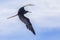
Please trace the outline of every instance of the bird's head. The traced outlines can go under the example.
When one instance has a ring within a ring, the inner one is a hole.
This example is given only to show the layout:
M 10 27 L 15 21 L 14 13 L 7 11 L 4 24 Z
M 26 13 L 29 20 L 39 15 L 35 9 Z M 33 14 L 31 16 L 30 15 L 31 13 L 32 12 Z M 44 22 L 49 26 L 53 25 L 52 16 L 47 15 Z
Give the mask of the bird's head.
M 31 13 L 33 12 L 27 11 L 25 12 L 27 13 Z

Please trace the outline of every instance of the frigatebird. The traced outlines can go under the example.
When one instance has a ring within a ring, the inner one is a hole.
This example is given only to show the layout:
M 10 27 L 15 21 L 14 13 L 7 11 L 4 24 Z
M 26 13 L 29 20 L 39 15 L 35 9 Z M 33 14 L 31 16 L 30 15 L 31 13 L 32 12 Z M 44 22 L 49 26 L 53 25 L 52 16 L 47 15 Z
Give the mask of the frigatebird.
M 23 15 L 29 12 L 29 11 L 25 10 L 24 7 L 29 6 L 34 6 L 31 4 L 27 4 L 29 5 L 26 5 L 22 7 L 18 10 L 18 14 L 17 14 L 13 16 L 8 18 L 8 19 L 14 17 L 18 15 L 19 19 L 26 25 L 27 29 L 28 29 L 35 35 L 36 34 L 34 30 L 30 21 L 27 17 L 26 17 Z M 31 13 L 32 12 L 30 12 L 30 13 Z

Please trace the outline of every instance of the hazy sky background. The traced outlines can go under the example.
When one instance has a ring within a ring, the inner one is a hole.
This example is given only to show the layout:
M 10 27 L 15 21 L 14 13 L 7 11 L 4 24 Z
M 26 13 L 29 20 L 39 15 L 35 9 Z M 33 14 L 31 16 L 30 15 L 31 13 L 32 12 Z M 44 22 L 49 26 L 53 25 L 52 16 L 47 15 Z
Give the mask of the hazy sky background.
M 60 0 L 0 0 L 0 40 L 60 40 Z M 27 4 L 33 4 L 36 6 L 31 6 L 25 7 L 25 9 L 30 11 L 33 13 L 27 13 L 25 16 L 29 18 L 35 30 L 36 34 L 37 35 L 33 35 L 33 33 L 28 30 L 27 29 L 25 25 L 23 25 L 25 24 L 20 21 L 22 20 L 19 20 L 18 16 L 14 17 L 15 18 L 7 19 L 7 18 L 16 14 L 17 14 L 19 8 Z

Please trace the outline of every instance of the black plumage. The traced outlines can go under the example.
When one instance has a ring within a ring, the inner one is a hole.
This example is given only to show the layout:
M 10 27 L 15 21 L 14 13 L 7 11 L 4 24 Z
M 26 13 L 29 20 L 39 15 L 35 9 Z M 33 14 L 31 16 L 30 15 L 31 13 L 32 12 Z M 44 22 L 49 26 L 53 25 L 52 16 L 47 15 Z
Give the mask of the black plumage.
M 35 35 L 36 34 L 34 30 L 30 21 L 27 17 L 26 17 L 23 15 L 29 12 L 30 11 L 27 11 L 23 8 L 27 6 L 32 6 L 32 4 L 27 4 L 29 5 L 26 5 L 22 7 L 18 10 L 18 14 L 17 14 L 20 20 L 26 25 L 27 29 L 28 29 Z M 17 15 L 15 15 L 13 16 L 8 18 L 11 18 L 15 16 Z

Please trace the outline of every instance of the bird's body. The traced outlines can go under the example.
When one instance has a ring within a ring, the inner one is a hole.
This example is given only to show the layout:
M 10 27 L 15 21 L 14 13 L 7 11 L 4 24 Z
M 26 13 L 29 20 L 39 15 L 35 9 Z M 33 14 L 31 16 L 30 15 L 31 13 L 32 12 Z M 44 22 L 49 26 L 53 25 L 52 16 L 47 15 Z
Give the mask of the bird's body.
M 30 21 L 27 17 L 24 16 L 24 13 L 25 15 L 28 11 L 25 10 L 24 7 L 21 7 L 18 12 L 18 16 L 21 21 L 26 25 L 27 29 L 28 29 L 34 33 L 35 34 L 34 30 Z
M 28 29 L 34 33 L 32 34 L 35 34 L 34 30 L 30 21 L 27 17 L 23 16 L 19 15 L 21 16 L 18 16 L 21 21 L 26 25 L 27 29 Z
M 35 32 L 29 19 L 23 15 L 30 11 L 27 11 L 24 9 L 25 6 L 22 7 L 18 10 L 18 14 L 17 14 L 19 18 L 26 25 L 27 29 L 29 29 L 30 31 L 33 32 L 34 35 L 35 35 Z M 14 17 L 14 16 L 11 16 Z M 27 6 L 27 5 L 26 5 Z M 16 15 L 15 15 L 16 16 Z M 10 17 L 11 18 L 11 17 Z

